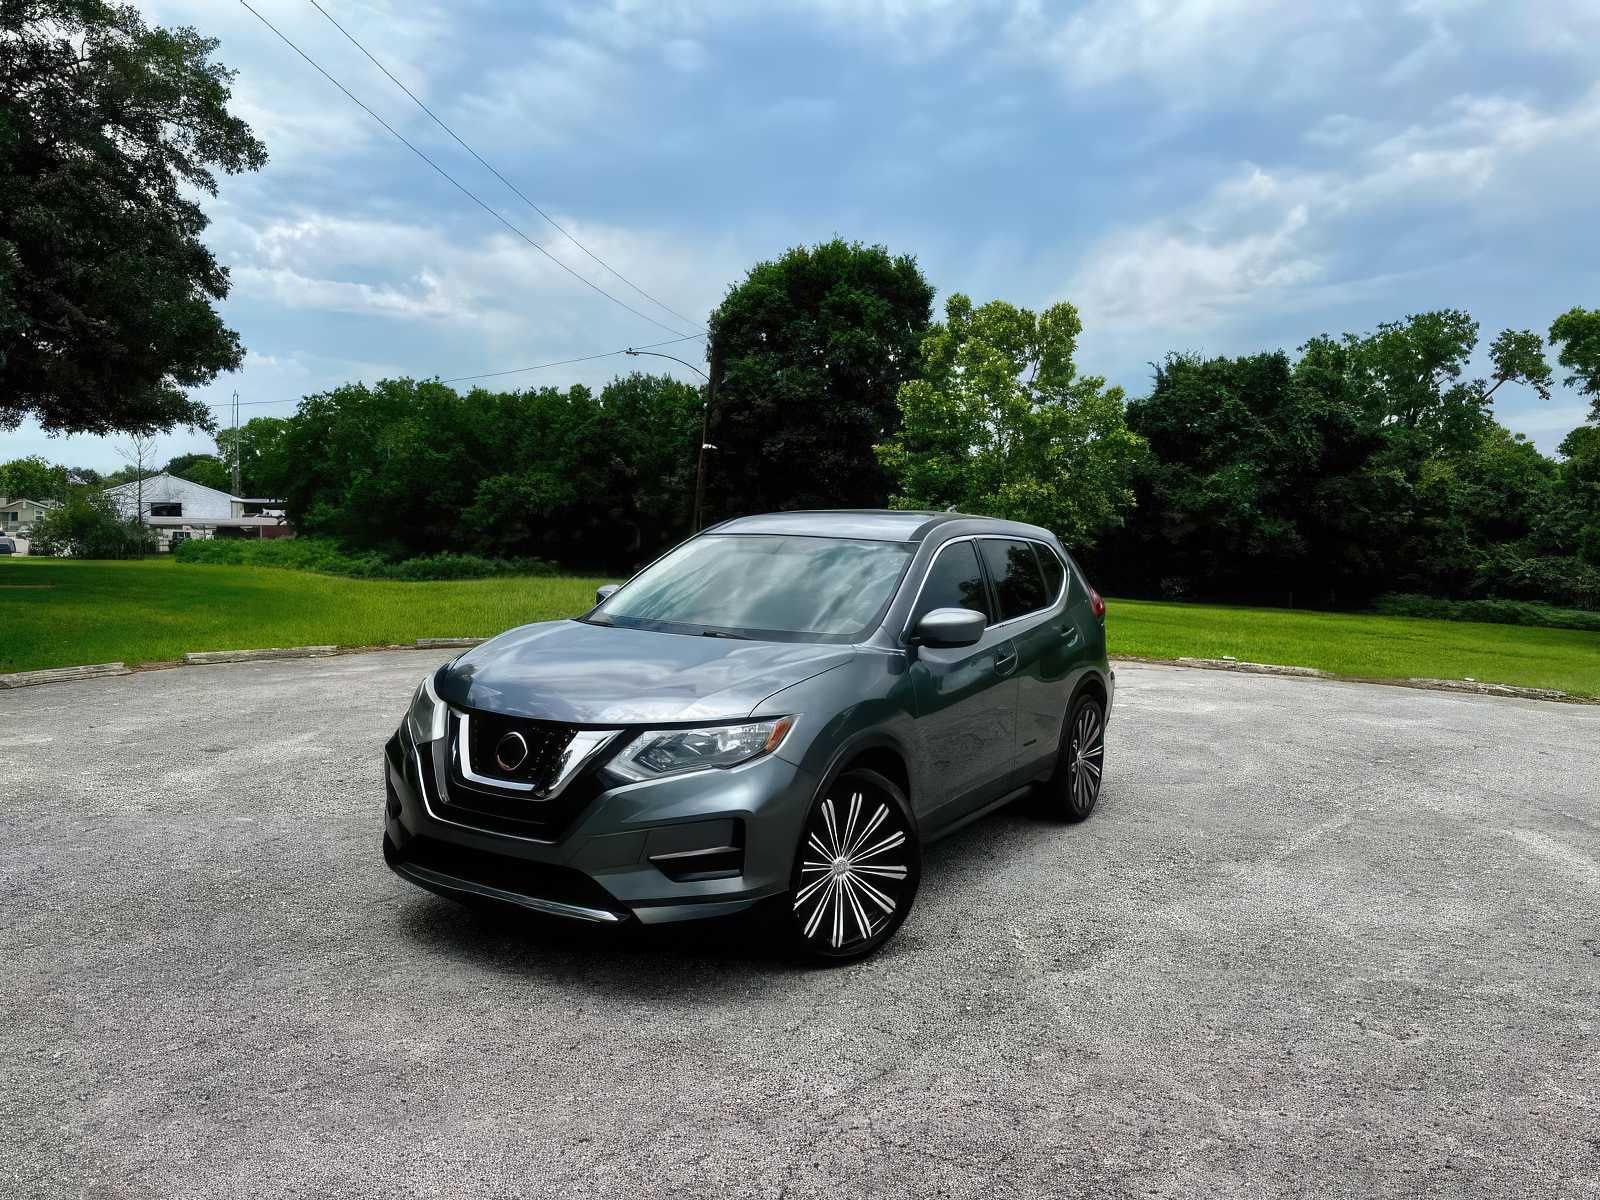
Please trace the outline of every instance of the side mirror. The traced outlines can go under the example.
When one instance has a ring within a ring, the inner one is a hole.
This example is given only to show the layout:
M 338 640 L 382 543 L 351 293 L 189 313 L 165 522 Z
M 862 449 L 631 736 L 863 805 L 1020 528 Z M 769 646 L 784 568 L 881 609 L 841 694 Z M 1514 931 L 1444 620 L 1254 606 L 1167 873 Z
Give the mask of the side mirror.
M 597 605 L 603 602 L 611 596 L 622 585 L 618 583 L 608 583 L 596 588 L 595 601 Z
M 931 610 L 922 617 L 915 627 L 914 633 L 917 643 L 931 648 L 955 648 L 973 645 L 981 639 L 986 626 L 986 615 L 971 609 L 950 607 Z

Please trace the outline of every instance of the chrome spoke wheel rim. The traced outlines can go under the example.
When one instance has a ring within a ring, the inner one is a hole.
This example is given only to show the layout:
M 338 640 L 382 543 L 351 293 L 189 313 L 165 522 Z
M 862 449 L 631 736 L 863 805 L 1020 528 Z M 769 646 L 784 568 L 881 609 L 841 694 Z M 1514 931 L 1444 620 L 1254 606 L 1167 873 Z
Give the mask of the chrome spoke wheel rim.
M 865 789 L 853 788 L 843 797 L 827 796 L 813 813 L 803 841 L 792 912 L 806 941 L 826 951 L 847 950 L 880 935 L 902 910 L 912 878 L 908 830 L 898 809 L 891 801 L 871 796 Z
M 1081 709 L 1072 727 L 1069 755 L 1070 768 L 1068 781 L 1074 810 L 1082 812 L 1092 805 L 1097 797 L 1102 772 L 1104 723 L 1097 708 L 1086 703 Z

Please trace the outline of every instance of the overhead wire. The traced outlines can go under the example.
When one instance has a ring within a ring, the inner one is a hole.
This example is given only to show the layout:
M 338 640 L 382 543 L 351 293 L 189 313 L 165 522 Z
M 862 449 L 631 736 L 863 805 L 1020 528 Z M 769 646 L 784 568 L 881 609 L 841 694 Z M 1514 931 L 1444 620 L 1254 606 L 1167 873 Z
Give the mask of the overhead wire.
M 591 259 L 639 295 L 675 318 L 693 324 L 694 319 L 674 309 L 633 282 L 592 251 L 489 162 L 369 51 L 365 45 L 331 15 L 318 0 L 307 1 L 397 87 L 402 91 L 437 125 L 476 161 L 523 201 L 558 232 Z
M 430 156 L 406 138 L 251 5 L 248 0 L 239 0 L 240 4 L 342 93 L 447 181 L 520 239 L 584 285 L 641 319 L 685 340 L 699 335 L 687 334 L 646 314 L 587 278 L 562 261 L 456 179 Z

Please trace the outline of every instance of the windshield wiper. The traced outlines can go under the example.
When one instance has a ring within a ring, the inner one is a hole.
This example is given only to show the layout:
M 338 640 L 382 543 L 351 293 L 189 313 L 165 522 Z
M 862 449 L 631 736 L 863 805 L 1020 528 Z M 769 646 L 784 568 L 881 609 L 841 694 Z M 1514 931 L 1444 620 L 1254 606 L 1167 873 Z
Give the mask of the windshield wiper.
M 730 631 L 714 629 L 704 629 L 701 636 L 719 638 L 738 640 L 752 640 L 746 635 Z

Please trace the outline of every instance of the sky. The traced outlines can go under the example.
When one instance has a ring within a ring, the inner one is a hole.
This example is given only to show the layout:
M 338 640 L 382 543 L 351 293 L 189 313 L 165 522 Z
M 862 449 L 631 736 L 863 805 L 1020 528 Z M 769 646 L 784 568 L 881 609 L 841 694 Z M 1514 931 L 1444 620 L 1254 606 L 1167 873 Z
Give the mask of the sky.
M 1036 308 L 1069 299 L 1084 317 L 1079 368 L 1144 395 L 1154 362 L 1175 350 L 1227 355 L 1298 346 L 1315 333 L 1358 331 L 1429 308 L 1464 307 L 1482 324 L 1480 351 L 1505 326 L 1541 331 L 1570 306 L 1600 307 L 1600 0 L 1440 0 L 1266 3 L 1261 0 L 973 0 L 595 0 L 591 2 L 322 0 L 327 10 L 521 191 L 629 283 L 611 275 L 469 157 L 306 0 L 253 0 L 257 9 L 388 122 L 562 264 L 660 322 L 656 325 L 597 294 L 491 217 L 349 101 L 235 0 L 143 0 L 153 22 L 190 25 L 219 40 L 218 58 L 238 71 L 233 104 L 266 144 L 271 160 L 259 174 L 223 178 L 205 239 L 232 274 L 223 314 L 249 351 L 243 368 L 201 391 L 224 410 L 237 388 L 244 416 L 290 415 L 298 398 L 348 382 L 398 376 L 461 378 L 642 345 L 693 332 L 748 267 L 791 246 L 841 236 L 915 255 L 942 302 L 954 291 Z M 1509 386 L 1495 396 L 1498 417 L 1549 452 L 1588 410 L 1577 394 L 1559 387 L 1548 402 Z M 0 459 L 28 453 L 102 470 L 123 466 L 116 439 L 48 437 L 28 424 L 0 436 Z M 621 356 L 484 380 L 494 386 L 598 384 L 635 364 Z M 159 457 L 212 448 L 210 436 L 180 429 L 160 439 Z M 661 348 L 701 364 L 704 342 Z M 653 358 L 636 361 L 694 379 L 688 370 Z

